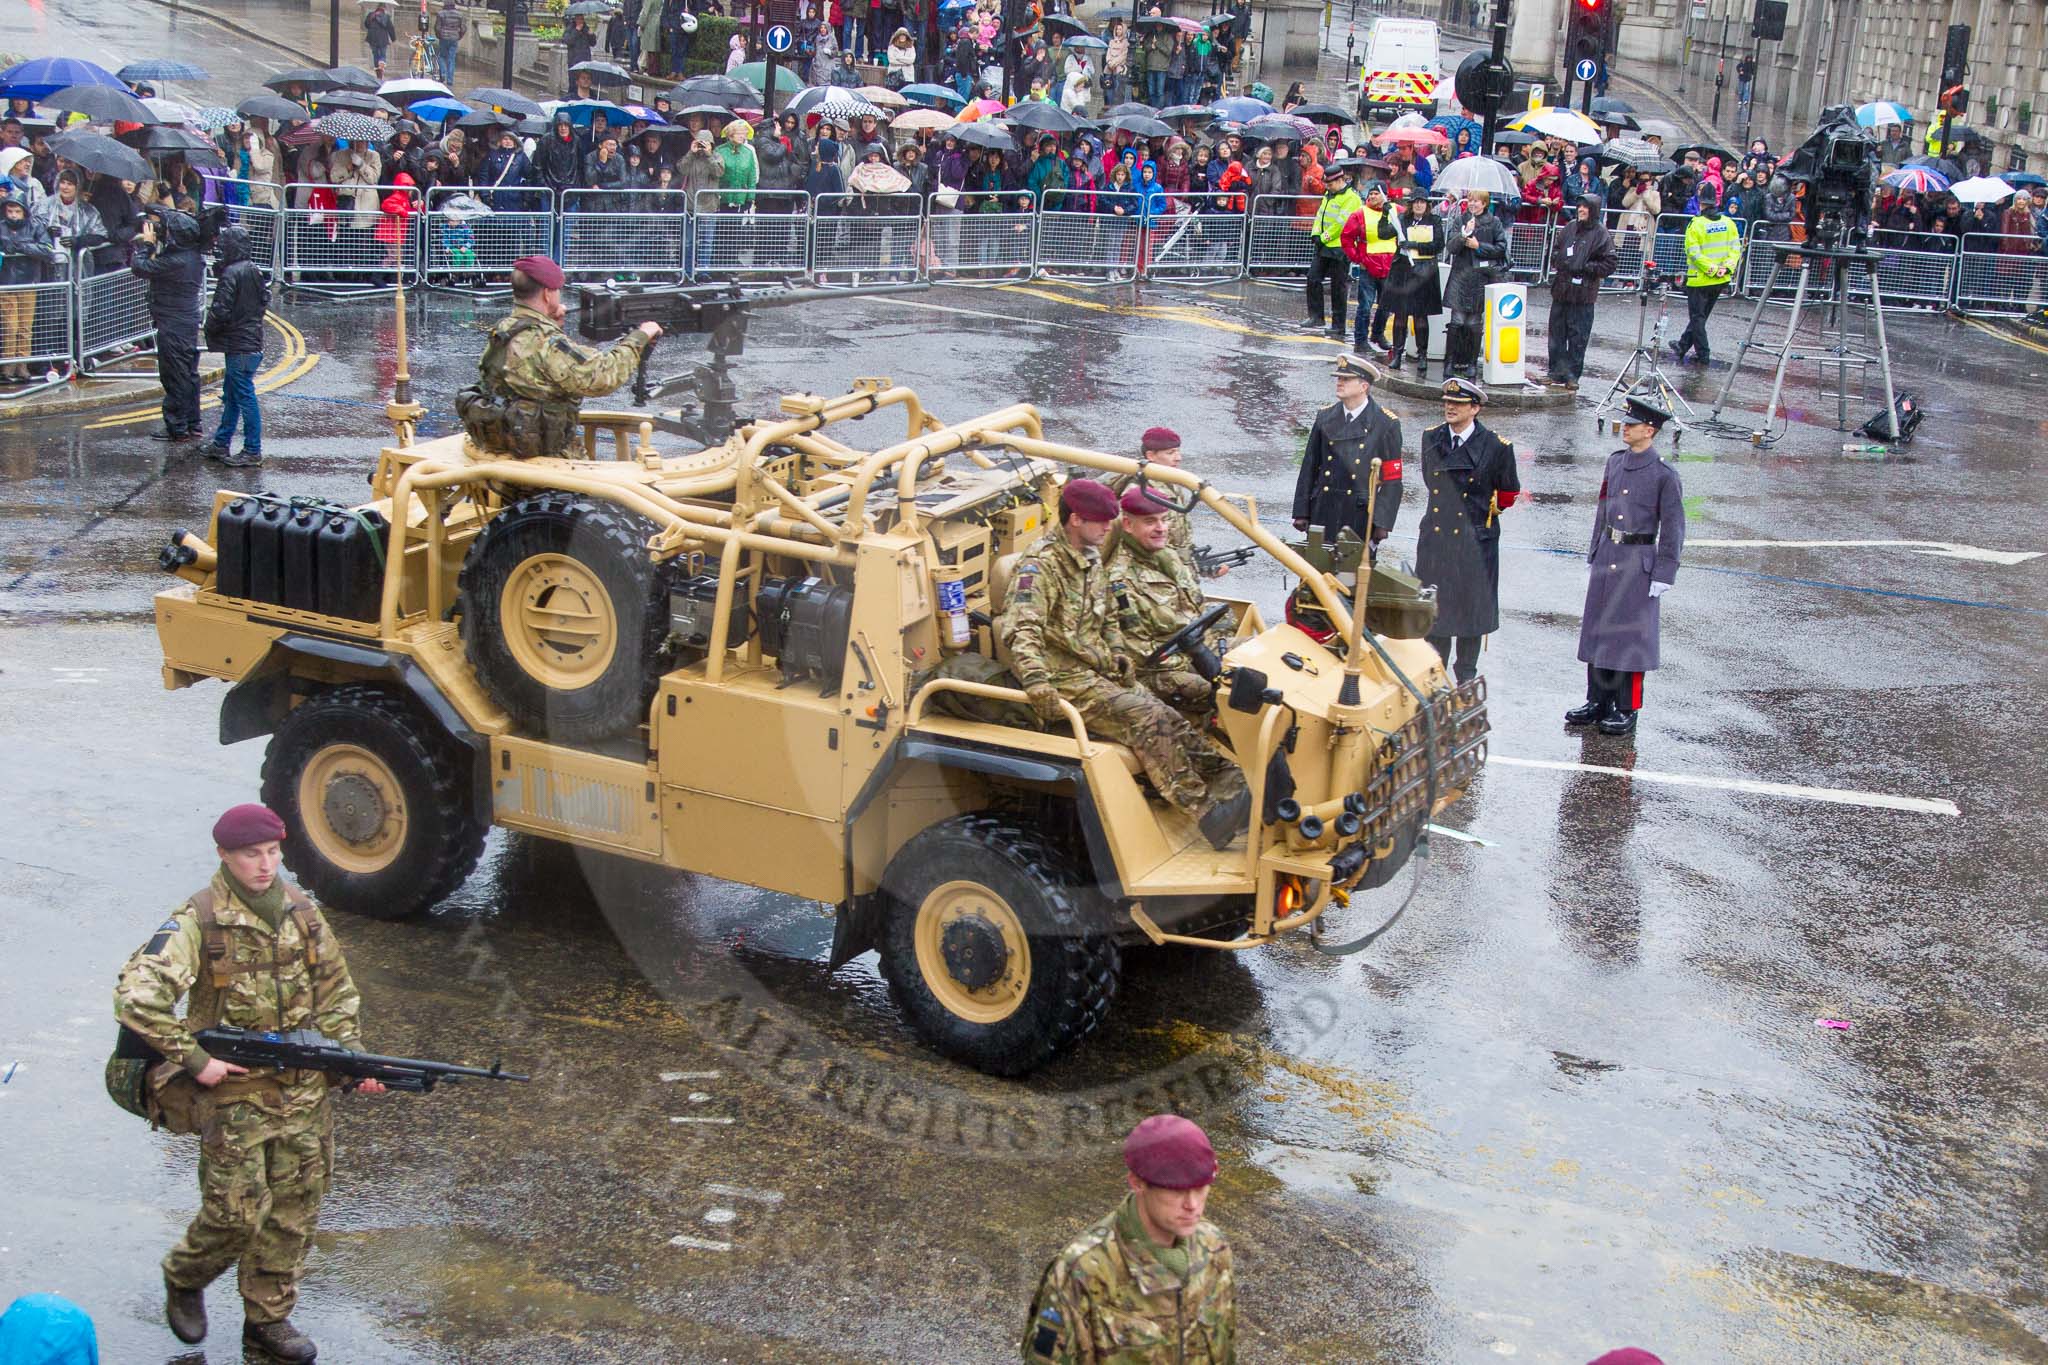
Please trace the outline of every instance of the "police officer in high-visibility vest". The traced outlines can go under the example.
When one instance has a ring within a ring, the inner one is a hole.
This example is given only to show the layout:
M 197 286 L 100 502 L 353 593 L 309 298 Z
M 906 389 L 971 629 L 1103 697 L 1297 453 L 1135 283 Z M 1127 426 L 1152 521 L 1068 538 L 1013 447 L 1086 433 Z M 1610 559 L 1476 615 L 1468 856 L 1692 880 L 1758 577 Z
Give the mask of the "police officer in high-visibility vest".
M 1326 173 L 1325 194 L 1311 226 L 1315 254 L 1310 264 L 1306 287 L 1309 315 L 1302 325 L 1309 331 L 1324 330 L 1324 284 L 1327 280 L 1333 299 L 1333 310 L 1328 327 L 1330 336 L 1342 340 L 1345 334 L 1346 306 L 1346 278 L 1351 265 L 1342 248 L 1342 230 L 1351 216 L 1363 209 L 1363 201 L 1351 187 L 1349 171 L 1334 165 Z
M 1724 213 L 1711 187 L 1703 183 L 1699 191 L 1699 212 L 1690 220 L 1684 238 L 1688 326 L 1671 348 L 1677 360 L 1684 362 L 1689 352 L 1702 367 L 1710 361 L 1710 346 L 1707 323 L 1716 303 L 1732 282 L 1741 256 L 1741 231 L 1738 223 Z

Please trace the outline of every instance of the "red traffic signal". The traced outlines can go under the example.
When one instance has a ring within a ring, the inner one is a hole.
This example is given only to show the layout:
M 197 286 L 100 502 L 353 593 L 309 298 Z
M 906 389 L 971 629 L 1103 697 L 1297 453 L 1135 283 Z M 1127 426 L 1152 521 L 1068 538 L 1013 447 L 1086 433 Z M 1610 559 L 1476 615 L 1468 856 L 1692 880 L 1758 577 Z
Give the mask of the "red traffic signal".
M 1597 14 L 1604 8 L 1604 0 L 1577 0 L 1578 6 L 1589 14 Z

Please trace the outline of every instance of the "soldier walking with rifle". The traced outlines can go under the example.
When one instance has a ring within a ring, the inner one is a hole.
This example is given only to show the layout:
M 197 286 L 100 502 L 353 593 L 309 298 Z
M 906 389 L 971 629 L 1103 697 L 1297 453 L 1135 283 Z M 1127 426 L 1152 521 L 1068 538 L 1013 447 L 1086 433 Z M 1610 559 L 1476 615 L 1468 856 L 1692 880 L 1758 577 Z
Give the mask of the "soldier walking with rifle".
M 266 806 L 251 804 L 230 808 L 212 828 L 220 865 L 208 885 L 179 906 L 123 967 L 114 999 L 117 1020 L 164 1059 L 179 1064 L 200 1089 L 194 1114 L 201 1140 L 199 1167 L 201 1209 L 163 1263 L 168 1324 L 183 1343 L 198 1343 L 207 1331 L 203 1290 L 231 1264 L 237 1264 L 244 1309 L 243 1341 L 282 1362 L 315 1360 L 315 1344 L 288 1322 L 333 1164 L 332 1079 L 321 1071 L 246 1068 L 210 1055 L 194 1036 L 212 1024 L 254 1030 L 315 1029 L 352 1051 L 358 1048 L 360 999 L 339 946 L 314 903 L 280 875 L 283 822 Z M 384 1085 L 368 1078 L 354 1086 L 359 1094 L 382 1094 Z M 190 992 L 189 1010 L 180 1018 L 175 1007 Z

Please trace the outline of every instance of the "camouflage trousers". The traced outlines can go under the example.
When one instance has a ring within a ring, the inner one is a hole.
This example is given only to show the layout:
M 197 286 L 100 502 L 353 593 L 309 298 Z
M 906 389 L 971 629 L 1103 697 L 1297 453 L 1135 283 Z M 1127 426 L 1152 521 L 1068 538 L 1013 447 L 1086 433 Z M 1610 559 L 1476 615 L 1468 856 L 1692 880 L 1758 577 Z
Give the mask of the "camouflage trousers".
M 1141 684 L 1181 715 L 1199 732 L 1206 731 L 1209 718 L 1215 714 L 1215 693 L 1210 683 L 1199 674 L 1189 669 L 1142 669 L 1139 676 Z
M 279 1322 L 291 1314 L 321 1203 L 333 1171 L 332 1103 L 324 1098 L 313 1108 L 297 1108 L 281 1115 L 247 1102 L 220 1103 L 204 1122 L 199 1167 L 202 1206 L 181 1240 L 161 1262 L 167 1282 L 181 1289 L 202 1289 L 235 1263 L 248 1322 Z
M 1058 691 L 1080 711 L 1091 735 L 1131 747 L 1155 789 L 1184 814 L 1197 819 L 1209 803 L 1212 782 L 1230 775 L 1243 780 L 1233 761 L 1179 714 L 1144 687 L 1125 689 L 1098 677 L 1055 683 Z M 1218 795 L 1232 791 L 1235 785 L 1225 782 Z

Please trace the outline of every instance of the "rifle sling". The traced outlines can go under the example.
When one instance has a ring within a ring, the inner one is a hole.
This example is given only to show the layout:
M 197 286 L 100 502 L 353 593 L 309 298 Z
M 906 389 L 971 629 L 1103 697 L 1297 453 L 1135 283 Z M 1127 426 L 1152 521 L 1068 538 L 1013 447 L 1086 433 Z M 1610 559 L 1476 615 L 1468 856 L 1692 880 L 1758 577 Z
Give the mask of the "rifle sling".
M 269 962 L 235 963 L 230 960 L 225 930 L 218 920 L 219 902 L 210 884 L 187 899 L 197 915 L 202 935 L 202 951 L 210 978 L 216 990 L 224 990 L 234 976 L 277 970 L 283 963 L 276 943 Z M 288 912 L 298 922 L 307 967 L 310 973 L 317 961 L 318 921 L 311 902 L 299 888 L 287 882 L 285 888 Z

